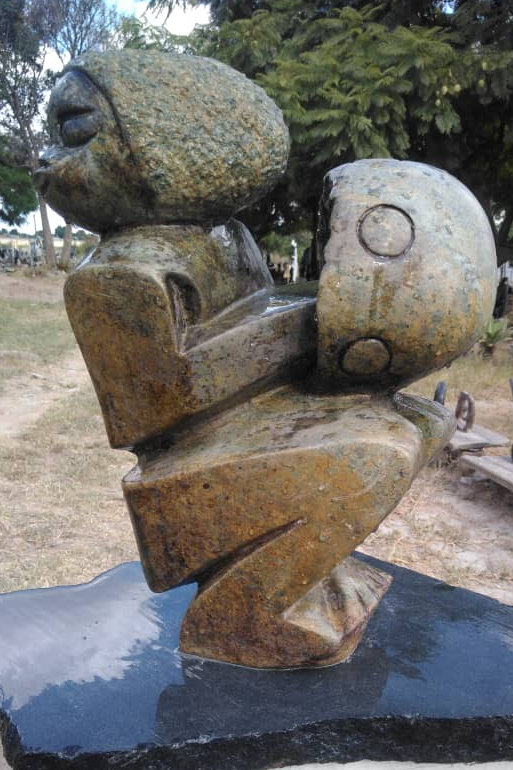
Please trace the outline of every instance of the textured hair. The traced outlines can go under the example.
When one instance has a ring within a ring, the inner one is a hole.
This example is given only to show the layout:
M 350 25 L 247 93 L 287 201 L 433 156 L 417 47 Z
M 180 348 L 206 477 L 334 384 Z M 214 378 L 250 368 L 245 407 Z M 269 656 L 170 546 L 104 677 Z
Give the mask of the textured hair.
M 69 63 L 64 72 L 79 71 L 86 75 L 110 103 L 122 136 L 133 156 L 134 170 L 153 200 L 157 214 L 171 212 L 174 221 L 222 219 L 251 204 L 267 193 L 276 183 L 285 170 L 289 148 L 289 136 L 280 110 L 261 88 L 240 73 L 215 60 L 187 55 L 158 53 L 154 51 L 123 50 L 103 53 L 90 53 Z

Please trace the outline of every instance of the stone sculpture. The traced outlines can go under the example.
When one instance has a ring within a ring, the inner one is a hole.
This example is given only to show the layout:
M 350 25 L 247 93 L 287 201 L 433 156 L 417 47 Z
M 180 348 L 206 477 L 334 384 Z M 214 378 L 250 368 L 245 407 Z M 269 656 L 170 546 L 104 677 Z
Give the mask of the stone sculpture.
M 472 344 L 492 311 L 495 276 L 494 244 L 486 216 L 470 192 L 445 172 L 419 164 L 389 160 L 361 161 L 334 169 L 326 177 L 317 239 L 322 268 L 318 284 L 305 284 L 304 297 L 277 294 L 251 234 L 230 216 L 257 199 L 276 182 L 285 167 L 289 138 L 279 110 L 258 86 L 219 62 L 188 56 L 128 51 L 86 56 L 71 63 L 53 92 L 48 115 L 56 144 L 43 157 L 36 181 L 50 204 L 69 219 L 102 234 L 101 244 L 69 277 L 65 289 L 66 307 L 98 395 L 111 445 L 134 450 L 139 461 L 122 483 L 149 586 L 157 592 L 193 580 L 200 586 L 181 628 L 181 647 L 184 652 L 256 667 L 321 666 L 348 658 L 391 578 L 349 555 L 397 504 L 422 466 L 447 442 L 455 426 L 451 415 L 442 405 L 396 392 L 399 387 L 449 363 Z

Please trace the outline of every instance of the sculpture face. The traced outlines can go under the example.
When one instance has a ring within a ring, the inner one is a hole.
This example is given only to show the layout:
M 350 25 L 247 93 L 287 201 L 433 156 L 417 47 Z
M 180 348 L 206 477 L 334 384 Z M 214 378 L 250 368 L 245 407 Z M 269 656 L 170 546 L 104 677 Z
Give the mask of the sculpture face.
M 110 118 L 110 109 L 96 87 L 82 74 L 77 72 L 71 72 L 61 79 L 52 94 L 48 115 L 48 120 L 52 137 L 56 143 L 61 143 L 63 147 L 68 149 L 86 146 L 100 131 L 104 122 Z
M 41 157 L 41 167 L 35 174 L 36 184 L 51 206 L 68 220 L 88 229 L 102 231 L 115 228 L 135 214 L 133 210 L 141 207 L 140 191 L 131 181 L 128 172 L 130 161 L 130 151 L 123 139 L 113 112 L 107 100 L 95 85 L 82 72 L 70 71 L 60 80 L 52 93 L 48 114 L 48 121 L 54 145 Z
M 70 63 L 52 95 L 49 116 L 55 146 L 42 156 L 43 168 L 36 173 L 36 182 L 52 207 L 71 221 L 94 231 L 104 233 L 130 226 L 183 223 L 220 223 L 240 209 L 257 200 L 277 182 L 285 169 L 289 146 L 288 134 L 280 111 L 264 91 L 242 75 L 216 61 L 195 57 L 140 51 L 118 51 L 105 54 L 89 54 Z

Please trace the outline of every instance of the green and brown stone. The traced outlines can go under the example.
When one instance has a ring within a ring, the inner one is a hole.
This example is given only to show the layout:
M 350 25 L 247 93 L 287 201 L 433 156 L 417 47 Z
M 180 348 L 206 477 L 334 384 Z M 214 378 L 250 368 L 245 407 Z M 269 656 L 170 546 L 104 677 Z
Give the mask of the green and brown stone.
M 279 109 L 260 87 L 240 73 L 215 60 L 185 55 L 131 50 L 84 55 L 67 65 L 51 96 L 48 118 L 55 145 L 44 157 L 45 166 L 36 175 L 50 205 L 65 217 L 84 227 L 102 233 L 132 225 L 183 223 L 222 222 L 240 209 L 255 202 L 273 187 L 285 170 L 289 148 L 288 132 Z
M 359 642 L 369 618 L 390 582 L 388 576 L 352 560 L 350 554 L 399 502 L 420 469 L 447 443 L 454 428 L 454 418 L 442 405 L 393 393 L 399 386 L 448 363 L 472 344 L 492 310 L 495 278 L 494 246 L 487 218 L 470 192 L 446 173 L 418 164 L 388 160 L 361 161 L 334 169 L 327 177 L 319 239 L 322 268 L 318 296 L 277 295 L 252 235 L 230 215 L 261 197 L 277 180 L 287 161 L 288 135 L 278 108 L 256 85 L 219 62 L 187 56 L 125 51 L 89 55 L 70 64 L 52 94 L 49 116 L 55 145 L 45 153 L 35 181 L 52 206 L 73 222 L 102 233 L 101 245 L 67 279 L 65 294 L 68 313 L 96 389 L 112 446 L 135 449 L 138 465 L 124 478 L 123 487 L 149 585 L 158 592 L 195 579 L 200 591 L 187 612 L 180 636 L 183 651 L 257 667 L 317 666 L 345 660 Z
M 323 213 L 321 253 L 323 263 L 317 305 L 319 325 L 319 382 L 322 387 L 365 391 L 397 388 L 446 365 L 470 348 L 479 337 L 492 311 L 495 296 L 496 264 L 494 241 L 490 226 L 482 207 L 468 189 L 448 173 L 423 164 L 387 159 L 361 160 L 333 169 L 326 177 L 321 209 Z

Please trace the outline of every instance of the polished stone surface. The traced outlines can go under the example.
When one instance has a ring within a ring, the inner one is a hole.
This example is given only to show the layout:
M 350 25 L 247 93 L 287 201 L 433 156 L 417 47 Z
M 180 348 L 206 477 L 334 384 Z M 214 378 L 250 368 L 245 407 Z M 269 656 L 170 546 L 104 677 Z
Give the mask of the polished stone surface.
M 450 174 L 425 164 L 391 159 L 364 159 L 332 169 L 325 177 L 323 197 L 320 204 L 319 254 L 323 267 L 320 275 L 317 308 L 319 335 L 318 366 L 320 382 L 337 389 L 365 392 L 400 387 L 450 363 L 479 339 L 492 311 L 495 293 L 496 258 L 493 235 L 486 214 L 473 194 Z
M 424 761 L 476 761 L 513 759 L 513 608 L 465 590 L 453 588 L 416 573 L 369 559 L 370 563 L 392 574 L 394 581 L 367 628 L 363 641 L 348 663 L 322 669 L 287 671 L 255 670 L 183 656 L 177 650 L 179 623 L 196 589 L 189 585 L 158 595 L 150 594 L 138 563 L 125 564 L 85 585 L 22 592 L 0 596 L 0 723 L 7 756 L 14 768 L 66 768 L 103 770 L 110 767 L 245 770 L 291 764 L 368 759 L 398 759 Z
M 399 387 L 453 361 L 478 339 L 494 305 L 496 277 L 495 244 L 487 217 L 470 191 L 447 173 L 422 164 L 390 159 L 362 160 L 334 168 L 326 175 L 315 237 L 320 272 L 317 293 L 275 300 L 271 275 L 250 233 L 231 216 L 265 196 L 285 171 L 290 139 L 280 110 L 257 84 L 220 62 L 200 57 L 141 50 L 91 52 L 69 63 L 53 89 L 47 114 L 52 146 L 42 156 L 33 177 L 41 195 L 68 221 L 102 234 L 100 245 L 69 275 L 65 288 L 66 310 L 98 396 L 111 446 L 135 450 L 139 464 L 124 480 L 124 491 L 149 587 L 161 592 L 195 579 L 201 587 L 181 625 L 180 648 L 187 653 L 227 663 L 271 669 L 309 668 L 344 661 L 352 654 L 389 580 L 346 559 L 397 505 L 422 467 L 447 444 L 454 427 L 450 410 L 394 393 Z
M 180 634 L 180 646 L 183 652 L 230 663 L 261 668 L 290 668 L 319 666 L 344 661 L 352 652 L 389 581 L 344 565 L 344 561 L 398 504 L 420 468 L 448 443 L 454 429 L 450 413 L 434 402 L 403 394 L 381 399 L 357 395 L 317 395 L 306 392 L 299 386 L 283 386 L 174 434 L 174 443 L 166 450 L 140 456 L 138 465 L 123 479 L 123 489 L 135 531 L 147 582 L 154 591 L 163 591 L 195 579 L 206 585 L 187 611 Z
M 68 63 L 52 92 L 48 108 L 48 122 L 53 146 L 44 153 L 34 179 L 51 206 L 66 219 L 95 232 L 106 233 L 130 226 L 181 223 L 222 223 L 235 212 L 259 200 L 276 184 L 286 167 L 290 139 L 279 108 L 256 83 L 221 62 L 202 57 L 133 49 L 89 53 Z

